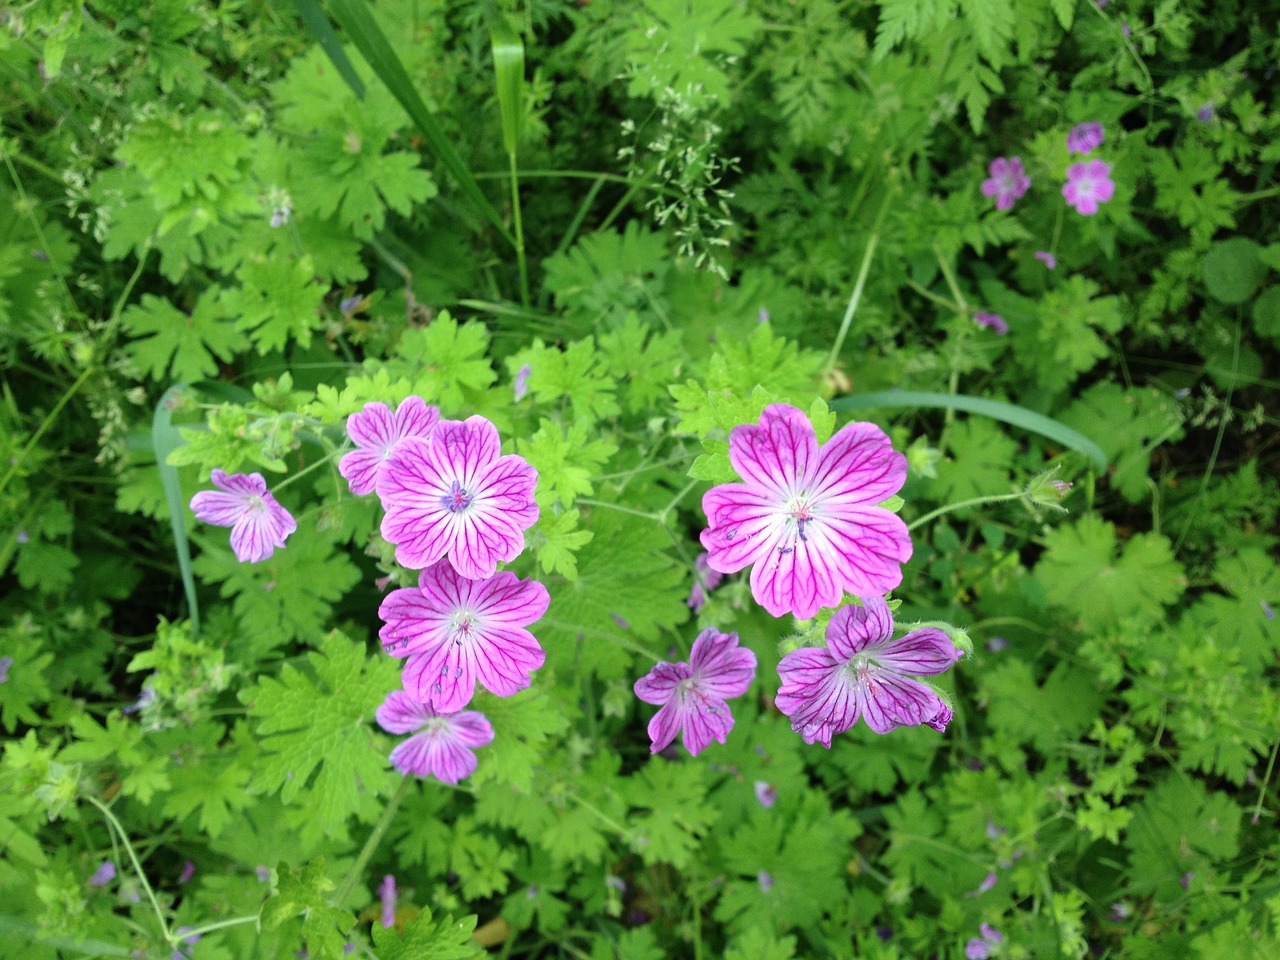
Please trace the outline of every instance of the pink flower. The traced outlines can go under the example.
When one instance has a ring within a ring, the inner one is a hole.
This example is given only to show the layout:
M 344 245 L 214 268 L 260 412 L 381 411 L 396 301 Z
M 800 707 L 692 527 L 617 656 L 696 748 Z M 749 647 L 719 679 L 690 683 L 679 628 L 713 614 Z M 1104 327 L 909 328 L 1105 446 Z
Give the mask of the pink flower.
M 978 325 L 989 328 L 999 335 L 1006 335 L 1009 331 L 1009 327 L 1007 323 L 1000 315 L 988 312 L 977 312 L 974 316 L 974 320 Z
M 455 784 L 475 771 L 477 763 L 473 750 L 489 743 L 495 738 L 492 726 L 482 713 L 475 711 L 448 713 L 438 712 L 403 691 L 393 691 L 376 711 L 377 722 L 387 732 L 396 734 L 411 733 L 415 734 L 396 746 L 390 754 L 391 763 L 401 774 L 435 778 L 443 783 Z
M 708 565 L 708 556 L 707 552 L 700 552 L 695 559 L 694 583 L 686 604 L 697 613 L 705 603 L 707 594 L 716 588 L 723 578 L 722 574 L 711 569 Z
M 1036 251 L 1033 256 L 1042 262 L 1050 270 L 1056 269 L 1057 264 L 1056 257 L 1051 253 L 1047 251 Z
M 454 569 L 469 580 L 493 576 L 498 561 L 512 561 L 525 547 L 523 532 L 537 521 L 539 510 L 533 498 L 537 479 L 537 471 L 518 455 L 500 456 L 500 440 L 496 427 L 484 417 L 473 416 L 464 421 L 439 420 L 429 440 L 416 437 L 404 438 L 378 479 L 377 491 L 387 512 L 380 529 L 385 540 L 397 546 L 396 561 L 409 568 L 423 569 L 447 556 Z
M 1031 180 L 1025 175 L 1020 157 L 1007 158 L 999 157 L 991 162 L 989 168 L 990 177 L 981 184 L 983 196 L 996 198 L 996 210 L 1004 210 L 1011 208 L 1016 200 L 1025 194 L 1029 188 Z
M 740 648 L 737 633 L 723 634 L 709 627 L 695 639 L 688 663 L 660 662 L 634 685 L 635 694 L 643 702 L 662 706 L 648 724 L 652 754 L 663 750 L 682 732 L 684 745 L 691 755 L 696 755 L 714 739 L 723 744 L 735 723 L 726 700 L 745 694 L 753 679 L 757 661 L 752 650 Z
M 894 621 L 884 597 L 876 595 L 863 600 L 863 606 L 846 606 L 835 613 L 826 630 L 825 648 L 806 647 L 783 656 L 778 669 L 782 682 L 775 704 L 808 743 L 820 741 L 829 748 L 832 736 L 850 729 L 861 716 L 878 735 L 898 727 L 928 724 L 941 732 L 952 717 L 950 708 L 932 687 L 914 678 L 942 673 L 954 663 L 959 655 L 945 633 L 935 628 L 919 629 L 893 641 Z
M 467 580 L 443 560 L 421 572 L 418 587 L 393 590 L 383 601 L 378 612 L 385 622 L 379 634 L 387 654 L 408 659 L 403 672 L 404 687 L 413 696 L 441 713 L 453 713 L 471 701 L 477 681 L 497 696 L 509 696 L 531 685 L 531 673 L 545 662 L 545 652 L 525 627 L 541 618 L 550 604 L 547 589 L 535 580 L 522 581 L 506 570 L 484 580 Z
M 746 482 L 715 486 L 702 499 L 710 527 L 700 535 L 712 570 L 733 574 L 752 564 L 750 583 L 754 598 L 774 616 L 812 617 L 821 607 L 836 607 L 847 591 L 860 595 L 888 592 L 902 582 L 900 565 L 911 557 L 912 545 L 903 520 L 878 505 L 895 494 L 906 480 L 907 457 L 893 450 L 888 437 L 873 423 L 849 423 L 820 448 L 812 425 L 798 408 L 776 403 L 765 408 L 757 425 L 735 426 L 730 435 L 730 462 Z
M 1062 191 L 1068 205 L 1074 207 L 1082 215 L 1091 216 L 1097 213 L 1099 204 L 1109 201 L 1114 193 L 1114 182 L 1109 178 L 1110 168 L 1104 161 L 1096 159 L 1074 164 L 1067 169 L 1067 181 L 1063 186 Z
M 755 781 L 753 786 L 756 799 L 764 808 L 770 808 L 775 805 L 778 797 L 778 791 L 774 785 L 765 781 Z
M 408 437 L 427 438 L 440 418 L 438 409 L 427 405 L 419 396 L 410 396 L 393 412 L 382 402 L 370 402 L 360 411 L 351 415 L 347 422 L 347 432 L 358 448 L 343 456 L 339 463 L 339 473 L 348 480 L 352 492 L 360 496 L 375 491 L 378 478 L 383 474 L 401 442 Z
M 1091 121 L 1076 125 L 1067 135 L 1066 142 L 1069 153 L 1084 155 L 1089 153 L 1101 145 L 1105 140 L 1105 134 L 1104 127 L 1098 122 Z
M 211 480 L 221 491 L 201 491 L 192 498 L 189 506 L 199 520 L 215 525 L 231 527 L 230 543 L 237 559 L 243 562 L 259 562 L 270 557 L 276 548 L 282 548 L 289 535 L 297 530 L 296 520 L 275 499 L 268 490 L 264 478 L 258 473 L 229 475 L 219 469 L 213 469 Z

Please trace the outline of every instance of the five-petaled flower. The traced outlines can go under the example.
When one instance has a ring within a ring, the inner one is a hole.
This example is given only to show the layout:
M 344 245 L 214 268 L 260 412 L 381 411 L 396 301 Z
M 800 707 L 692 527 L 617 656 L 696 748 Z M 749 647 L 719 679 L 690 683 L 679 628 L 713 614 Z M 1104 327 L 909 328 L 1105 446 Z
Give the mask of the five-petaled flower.
M 1063 186 L 1062 191 L 1068 205 L 1073 207 L 1082 215 L 1091 216 L 1097 213 L 1100 204 L 1108 201 L 1113 197 L 1115 186 L 1110 177 L 1110 166 L 1101 160 L 1095 159 L 1074 164 L 1067 169 L 1067 181 Z
M 419 396 L 408 396 L 394 412 L 382 402 L 368 402 L 362 410 L 351 415 L 347 422 L 347 433 L 357 445 L 357 449 L 343 456 L 339 463 L 339 473 L 348 480 L 352 493 L 363 495 L 374 491 L 379 477 L 386 469 L 401 442 L 408 437 L 428 438 L 440 417 L 438 409 L 427 405 Z
M 996 210 L 1005 210 L 1011 208 L 1016 200 L 1025 194 L 1029 188 L 1031 181 L 1024 171 L 1020 157 L 1005 158 L 1000 156 L 989 164 L 990 177 L 982 183 L 981 190 L 984 196 L 996 199 Z
M 231 527 L 230 543 L 237 559 L 243 562 L 259 562 L 270 557 L 276 548 L 282 548 L 289 535 L 297 530 L 296 520 L 280 505 L 268 490 L 264 478 L 258 473 L 229 475 L 215 467 L 210 478 L 219 491 L 201 491 L 192 498 L 190 506 L 198 519 L 214 525 Z
M 733 574 L 752 564 L 750 583 L 754 598 L 774 616 L 812 617 L 821 607 L 837 607 L 847 590 L 857 596 L 884 593 L 901 583 L 901 565 L 911 557 L 912 545 L 904 521 L 880 504 L 898 492 L 907 477 L 907 457 L 893 450 L 888 436 L 873 423 L 848 423 L 820 448 L 814 429 L 802 411 L 785 404 L 772 404 L 764 410 L 757 425 L 737 425 L 730 434 L 730 462 L 745 482 L 715 486 L 702 499 L 710 527 L 700 535 L 712 570 Z
M 507 570 L 483 580 L 468 580 L 458 574 L 449 563 L 442 561 L 422 571 L 417 587 L 394 590 L 382 602 L 379 612 L 385 623 L 379 634 L 387 654 L 408 659 L 402 676 L 406 692 L 441 713 L 453 713 L 471 701 L 477 681 L 497 696 L 510 696 L 531 685 L 531 673 L 543 665 L 546 654 L 526 627 L 541 618 L 549 606 L 549 594 L 541 582 L 520 580 Z
M 376 711 L 376 720 L 383 729 L 393 734 L 415 734 L 396 746 L 389 755 L 393 766 L 404 775 L 430 776 L 448 784 L 455 784 L 475 771 L 478 762 L 472 750 L 490 743 L 494 738 L 494 732 L 487 718 L 480 712 L 467 710 L 449 713 L 437 711 L 403 691 L 393 691 Z
M 468 580 L 492 577 L 499 561 L 511 561 L 525 548 L 524 531 L 536 522 L 539 512 L 533 496 L 538 472 L 518 455 L 500 455 L 500 440 L 496 427 L 484 417 L 473 416 L 464 421 L 439 420 L 429 438 L 409 437 L 403 439 L 377 481 L 377 491 L 387 512 L 381 526 L 382 537 L 395 546 L 398 563 L 419 570 L 447 557 L 455 570 Z
M 1067 135 L 1066 144 L 1070 154 L 1076 154 L 1085 155 L 1102 145 L 1105 139 L 1105 133 L 1102 124 L 1094 121 L 1077 124 Z
M 899 726 L 928 724 L 941 732 L 951 718 L 951 710 L 935 689 L 915 677 L 941 674 L 957 660 L 959 653 L 943 631 L 933 628 L 920 628 L 894 641 L 894 621 L 885 599 L 877 594 L 862 601 L 863 606 L 847 606 L 836 612 L 827 627 L 825 648 L 805 647 L 787 654 L 777 668 L 783 683 L 776 697 L 776 705 L 808 743 L 821 742 L 829 748 L 832 736 L 850 729 L 861 716 L 875 733 L 884 734 Z
M 652 754 L 664 750 L 682 731 L 684 746 L 695 756 L 713 740 L 724 743 L 735 722 L 726 700 L 745 694 L 753 679 L 756 667 L 756 656 L 750 649 L 740 648 L 737 633 L 723 634 L 709 627 L 694 640 L 689 663 L 660 662 L 634 685 L 635 695 L 644 702 L 662 706 L 648 724 Z

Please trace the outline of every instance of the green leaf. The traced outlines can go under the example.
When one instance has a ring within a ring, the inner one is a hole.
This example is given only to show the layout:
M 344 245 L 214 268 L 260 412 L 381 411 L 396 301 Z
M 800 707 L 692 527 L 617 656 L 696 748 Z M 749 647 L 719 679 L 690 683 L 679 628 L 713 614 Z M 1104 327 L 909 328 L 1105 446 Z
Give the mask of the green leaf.
M 1012 488 L 1011 471 L 1018 446 L 998 426 L 987 420 L 973 417 L 951 423 L 946 431 L 946 448 L 953 454 L 937 465 L 937 493 L 934 498 L 942 502 L 955 501 L 988 495 L 1008 493 Z
M 397 360 L 387 363 L 388 369 L 401 370 L 410 378 L 413 392 L 442 407 L 445 417 L 466 404 L 465 390 L 483 391 L 494 383 L 498 377 L 487 356 L 490 341 L 488 330 L 482 323 L 474 322 L 459 323 L 443 310 L 427 327 L 408 330 L 400 341 Z
M 185 387 L 180 384 L 169 388 L 157 404 L 152 422 L 151 437 L 158 472 L 162 483 L 170 525 L 193 633 L 198 635 L 200 627 L 199 611 L 189 547 L 186 512 L 188 501 L 183 497 L 178 469 L 168 462 L 170 454 L 183 443 L 180 432 L 172 423 L 172 411 L 180 405 Z
M 1159 902 L 1187 896 L 1179 880 L 1188 873 L 1205 872 L 1214 864 L 1234 857 L 1238 852 L 1241 811 L 1225 793 L 1208 791 L 1201 783 L 1177 772 L 1151 790 L 1137 808 L 1126 837 L 1126 844 L 1131 852 L 1130 871 L 1133 892 L 1152 892 Z
M 539 565 L 548 573 L 559 573 L 570 581 L 576 580 L 578 575 L 576 556 L 577 550 L 589 543 L 595 534 L 591 531 L 578 530 L 579 511 L 569 510 L 559 513 L 544 511 L 538 523 L 529 534 L 529 542 L 535 545 Z
M 237 272 L 241 287 L 223 292 L 221 305 L 227 313 L 237 316 L 236 328 L 248 332 L 260 354 L 282 349 L 292 341 L 304 347 L 310 344 L 312 333 L 319 323 L 319 311 L 326 292 L 325 287 L 313 281 L 314 267 L 309 257 L 293 258 L 275 256 L 268 259 L 259 257 L 248 260 Z
M 720 818 L 719 812 L 708 802 L 708 782 L 706 768 L 700 765 L 673 762 L 660 758 L 650 758 L 636 775 L 626 779 L 623 795 L 633 809 L 626 821 L 644 843 L 634 843 L 645 864 L 669 863 L 679 870 L 686 869 L 702 843 L 703 836 Z
M 380 736 L 369 726 L 375 710 L 397 685 L 397 663 L 389 658 L 367 659 L 363 646 L 334 631 L 325 637 L 321 651 L 307 654 L 310 669 L 306 672 L 285 664 L 278 679 L 264 675 L 256 686 L 240 692 L 262 742 L 263 755 L 254 778 L 266 790 L 279 793 L 285 804 L 296 802 L 306 787 L 306 802 L 319 836 L 342 826 L 351 814 L 371 815 L 377 808 L 377 795 L 387 793 L 395 778 L 380 745 Z
M 458 920 L 448 916 L 434 922 L 430 909 L 422 908 L 414 919 L 404 925 L 403 930 L 374 923 L 372 927 L 372 935 L 379 960 L 468 960 L 486 955 L 473 936 L 476 923 L 475 915 Z
M 1242 303 L 1254 295 L 1268 270 L 1260 259 L 1261 248 L 1254 241 L 1241 237 L 1234 237 L 1214 244 L 1204 258 L 1202 268 L 1208 294 L 1220 302 L 1230 304 Z
M 578 495 L 590 495 L 595 492 L 591 479 L 618 449 L 616 445 L 597 436 L 593 421 L 582 417 L 568 428 L 542 417 L 537 433 L 528 439 L 517 440 L 517 450 L 538 471 L 538 482 L 535 499 L 543 512 L 549 511 L 557 503 L 569 508 Z
M 1252 317 L 1256 331 L 1261 335 L 1269 338 L 1274 342 L 1280 342 L 1280 286 L 1272 286 L 1263 293 L 1255 302 L 1252 309 Z
M 315 960 L 338 960 L 344 956 L 343 950 L 347 934 L 355 927 L 356 919 L 353 914 L 329 905 L 327 896 L 335 887 L 328 877 L 323 856 L 312 860 L 305 868 L 293 868 L 281 861 L 277 871 L 278 885 L 272 896 L 262 905 L 259 922 L 268 929 L 275 929 L 303 915 L 302 934 L 309 956 Z
M 188 381 L 212 378 L 218 371 L 218 361 L 227 362 L 247 344 L 247 339 L 227 317 L 219 305 L 220 288 L 212 285 L 201 295 L 190 315 L 178 310 L 168 300 L 148 294 L 143 296 L 140 305 L 132 306 L 122 314 L 121 321 L 126 330 L 137 339 L 127 344 L 125 349 L 148 375 L 159 381 L 169 380 Z
M 1126 618 L 1137 617 L 1153 623 L 1163 618 L 1163 608 L 1175 602 L 1186 588 L 1186 578 L 1165 537 L 1152 533 L 1138 534 L 1119 548 L 1114 525 L 1090 513 L 1074 524 L 1057 526 L 1046 535 L 1046 550 L 1035 570 L 1035 577 L 1042 584 L 1050 600 L 1073 612 L 1087 629 L 1095 629 L 1120 625 Z
M 520 794 L 528 794 L 533 785 L 534 768 L 543 764 L 545 755 L 551 751 L 570 724 L 570 719 L 555 698 L 535 688 L 508 698 L 491 698 L 484 703 L 484 712 L 495 732 L 495 740 L 481 752 L 481 762 L 471 781 L 476 787 L 491 782 L 508 785 Z
M 915 407 L 950 408 L 980 414 L 1044 436 L 1051 440 L 1076 450 L 1088 457 L 1098 469 L 1105 469 L 1108 461 L 1106 456 L 1098 445 L 1082 434 L 1058 421 L 1022 407 L 999 401 L 963 395 L 894 390 L 890 391 L 853 395 L 829 401 L 828 405 L 832 410 L 845 411 Z

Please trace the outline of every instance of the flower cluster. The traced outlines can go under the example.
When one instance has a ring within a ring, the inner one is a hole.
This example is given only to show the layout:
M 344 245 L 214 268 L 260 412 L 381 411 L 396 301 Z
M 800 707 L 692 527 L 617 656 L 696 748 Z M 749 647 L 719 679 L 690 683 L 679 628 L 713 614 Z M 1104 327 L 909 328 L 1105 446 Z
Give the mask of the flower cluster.
M 543 584 L 497 570 L 498 563 L 514 560 L 525 547 L 524 532 L 537 521 L 536 472 L 521 456 L 501 455 L 498 431 L 489 420 L 475 415 L 464 421 L 445 420 L 419 397 L 411 395 L 395 409 L 373 401 L 347 420 L 347 433 L 356 448 L 342 456 L 337 469 L 355 495 L 377 494 L 386 513 L 380 529 L 402 566 L 421 571 L 416 586 L 391 592 L 380 605 L 382 643 L 387 654 L 405 659 L 402 691 L 394 691 L 377 711 L 377 720 L 389 733 L 414 734 L 394 748 L 390 759 L 398 771 L 455 783 L 475 770 L 474 748 L 490 743 L 495 733 L 482 713 L 465 710 L 479 685 L 499 696 L 509 696 L 530 686 L 532 672 L 542 666 L 546 655 L 526 628 L 545 614 L 550 598 Z M 211 480 L 218 490 L 196 493 L 190 508 L 204 522 L 231 527 L 231 545 L 240 562 L 259 562 L 271 556 L 298 527 L 293 517 L 274 499 L 260 474 L 230 474 L 214 469 Z
M 905 523 L 884 505 L 905 483 L 908 462 L 878 427 L 868 423 L 849 423 L 822 445 L 804 412 L 783 403 L 765 408 L 757 423 L 734 427 L 730 436 L 729 460 L 744 482 L 715 486 L 702 499 L 709 526 L 700 537 L 707 554 L 699 557 L 690 605 L 698 609 L 715 583 L 703 573 L 732 574 L 750 567 L 751 594 L 771 615 L 810 619 L 822 608 L 838 607 L 852 593 L 861 605 L 840 607 L 829 622 L 824 648 L 806 647 L 787 654 L 777 668 L 783 683 L 775 704 L 807 742 L 830 746 L 832 736 L 850 729 L 861 716 L 877 734 L 902 726 L 926 724 L 942 731 L 952 716 L 944 696 L 918 677 L 940 674 L 959 658 L 955 646 L 943 630 L 924 627 L 894 641 L 894 622 L 883 594 L 897 587 L 913 548 Z M 723 743 L 734 722 L 727 701 L 750 688 L 757 661 L 753 652 L 740 648 L 737 635 L 708 628 L 697 637 L 688 663 L 662 662 L 634 685 L 639 699 L 662 707 L 648 725 L 653 753 L 665 749 L 680 732 L 691 755 L 716 740 Z
M 393 691 L 377 712 L 377 721 L 388 733 L 414 734 L 393 749 L 390 760 L 400 773 L 431 776 L 450 785 L 473 772 L 477 762 L 472 750 L 493 740 L 493 729 L 482 713 L 463 709 L 471 702 L 478 684 L 498 696 L 510 696 L 530 686 L 532 672 L 542 666 L 546 656 L 527 627 L 546 613 L 550 598 L 544 585 L 496 569 L 498 563 L 513 560 L 525 548 L 524 532 L 537 521 L 536 472 L 521 456 L 501 455 L 497 427 L 479 415 L 460 421 L 445 420 L 419 397 L 410 396 L 393 411 L 383 403 L 370 403 L 349 418 L 346 430 L 357 448 L 343 457 L 338 468 L 356 495 L 376 492 L 386 513 L 380 529 L 402 566 L 420 570 L 417 586 L 392 591 L 382 602 L 380 638 L 386 653 L 406 661 L 402 674 L 403 691 Z

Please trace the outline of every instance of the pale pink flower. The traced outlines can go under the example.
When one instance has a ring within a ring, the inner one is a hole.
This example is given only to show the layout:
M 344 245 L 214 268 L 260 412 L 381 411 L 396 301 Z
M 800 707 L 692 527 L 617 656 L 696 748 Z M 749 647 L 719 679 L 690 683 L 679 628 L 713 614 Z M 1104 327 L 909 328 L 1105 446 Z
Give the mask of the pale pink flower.
M 737 633 L 723 634 L 709 627 L 695 639 L 688 663 L 661 662 L 634 684 L 634 693 L 644 702 L 662 706 L 648 724 L 652 754 L 663 750 L 682 732 L 684 745 L 691 755 L 696 755 L 714 740 L 724 744 L 735 722 L 726 700 L 745 693 L 753 680 L 757 661 L 752 650 L 740 648 Z
M 377 481 L 395 454 L 400 443 L 407 437 L 428 438 L 440 417 L 438 409 L 427 405 L 419 396 L 408 396 L 393 413 L 388 406 L 380 402 L 368 402 L 362 410 L 351 415 L 347 422 L 347 432 L 358 448 L 343 456 L 339 463 L 339 472 L 349 483 L 351 491 L 360 496 L 376 490 Z
M 886 592 L 901 583 L 901 565 L 911 557 L 912 545 L 904 521 L 880 504 L 898 492 L 907 477 L 907 457 L 893 450 L 888 436 L 875 424 L 855 422 L 845 426 L 820 448 L 813 427 L 801 410 L 783 403 L 766 407 L 758 424 L 735 426 L 730 435 L 730 461 L 745 482 L 715 486 L 702 499 L 710 527 L 700 535 L 712 570 L 732 574 L 752 565 L 750 584 L 754 598 L 774 616 L 812 617 L 821 607 L 837 607 L 847 591 L 859 596 Z
M 543 665 L 546 654 L 526 627 L 541 618 L 549 606 L 549 595 L 544 585 L 532 580 L 523 581 L 507 570 L 483 580 L 469 580 L 459 575 L 447 562 L 441 561 L 421 572 L 418 587 L 396 589 L 383 600 L 378 612 L 385 622 L 379 634 L 388 655 L 408 659 L 403 672 L 405 690 L 440 713 L 452 713 L 471 701 L 477 681 L 497 696 L 510 696 L 531 685 L 531 673 Z
M 996 210 L 1005 210 L 1011 208 L 1017 199 L 1024 195 L 1030 187 L 1031 181 L 1025 174 L 1020 157 L 1005 158 L 1000 156 L 989 164 L 990 177 L 982 183 L 981 190 L 984 196 L 996 199 Z
M 397 546 L 395 559 L 404 566 L 415 569 L 425 568 L 446 557 L 463 578 L 478 579 L 492 576 L 499 561 L 511 561 L 525 548 L 524 531 L 536 523 L 539 511 L 534 499 L 537 471 L 518 455 L 501 456 L 498 429 L 485 417 L 473 416 L 464 421 L 439 420 L 428 440 L 411 436 L 401 441 L 393 458 L 378 477 L 377 490 L 387 512 L 380 529 L 385 540 Z
M 482 713 L 468 710 L 450 713 L 439 712 L 403 691 L 393 691 L 377 710 L 375 716 L 380 726 L 389 733 L 398 734 L 410 733 L 415 734 L 396 746 L 390 754 L 391 763 L 401 774 L 435 778 L 443 783 L 455 784 L 475 771 L 478 763 L 473 750 L 489 743 L 495 738 L 492 726 Z
M 1082 215 L 1091 216 L 1097 213 L 1100 204 L 1108 201 L 1113 197 L 1115 186 L 1110 177 L 1110 166 L 1103 161 L 1095 159 L 1074 164 L 1067 169 L 1067 181 L 1064 185 L 1062 191 L 1068 205 L 1073 207 Z
M 230 544 L 237 558 L 242 562 L 259 562 L 270 557 L 276 548 L 283 548 L 286 540 L 297 528 L 296 520 L 279 504 L 269 491 L 261 473 L 228 475 L 215 467 L 210 478 L 219 491 L 201 491 L 192 498 L 189 506 L 199 520 L 218 526 L 231 526 Z
M 1105 134 L 1104 127 L 1099 122 L 1089 121 L 1077 125 L 1067 134 L 1066 143 L 1070 154 L 1086 155 L 1101 145 L 1105 140 Z
M 942 673 L 956 661 L 958 653 L 944 632 L 934 628 L 917 629 L 894 641 L 894 621 L 884 597 L 876 595 L 863 600 L 863 606 L 846 606 L 837 611 L 827 626 L 825 648 L 805 647 L 785 655 L 777 668 L 783 682 L 775 701 L 779 710 L 791 719 L 793 730 L 801 733 L 807 743 L 820 742 L 830 748 L 831 736 L 847 731 L 861 718 L 879 735 L 898 727 L 928 724 L 941 732 L 953 716 L 947 704 L 932 687 L 914 678 Z

